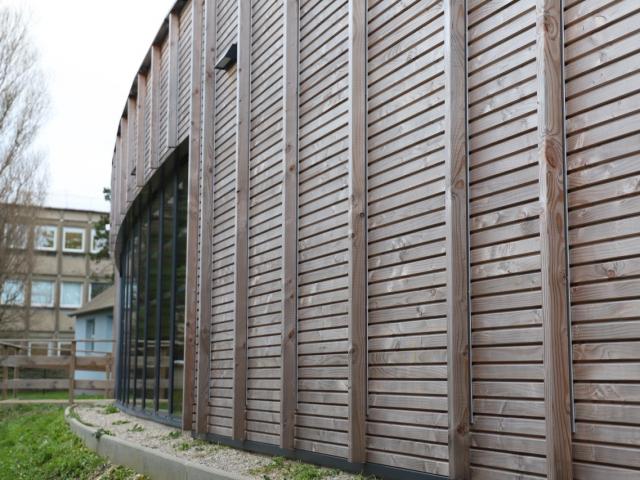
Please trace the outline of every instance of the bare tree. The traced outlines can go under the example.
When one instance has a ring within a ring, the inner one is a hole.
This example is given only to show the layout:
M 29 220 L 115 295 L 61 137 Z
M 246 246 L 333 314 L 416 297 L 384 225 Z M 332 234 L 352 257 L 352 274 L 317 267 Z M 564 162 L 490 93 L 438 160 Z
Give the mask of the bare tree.
M 31 271 L 33 246 L 32 223 L 35 211 L 44 201 L 46 175 L 42 158 L 34 149 L 34 142 L 42 124 L 48 104 L 48 98 L 37 52 L 30 38 L 25 17 L 22 12 L 0 3 L 0 295 L 0 331 L 14 323 L 20 323 L 20 317 L 29 314 L 22 309 L 13 306 L 25 302 L 28 293 L 27 280 Z

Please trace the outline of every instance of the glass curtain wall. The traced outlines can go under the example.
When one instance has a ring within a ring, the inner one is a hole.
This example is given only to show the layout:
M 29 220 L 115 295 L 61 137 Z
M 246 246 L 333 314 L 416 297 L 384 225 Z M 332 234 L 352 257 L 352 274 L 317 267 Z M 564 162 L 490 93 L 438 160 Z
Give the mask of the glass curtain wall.
M 182 409 L 184 357 L 187 201 L 187 171 L 184 163 L 168 173 L 147 204 L 141 208 L 125 238 L 120 258 L 121 288 L 120 368 L 118 373 L 119 401 L 125 406 L 152 416 L 174 420 L 180 417 Z

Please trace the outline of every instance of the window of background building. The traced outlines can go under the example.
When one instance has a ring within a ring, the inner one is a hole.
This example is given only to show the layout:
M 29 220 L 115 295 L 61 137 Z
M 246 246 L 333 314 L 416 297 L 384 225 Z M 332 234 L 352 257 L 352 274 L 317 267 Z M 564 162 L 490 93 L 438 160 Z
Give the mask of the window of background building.
M 56 237 L 57 235 L 57 228 L 54 226 L 36 226 L 34 232 L 34 245 L 37 250 L 46 251 L 55 251 L 57 247 Z
M 31 287 L 31 305 L 35 307 L 54 307 L 54 288 L 55 284 L 54 281 L 42 280 L 33 280 Z
M 95 337 L 95 319 L 87 319 L 85 327 L 85 341 L 86 339 L 85 346 L 86 350 L 91 351 L 95 351 L 95 342 L 93 341 Z
M 0 303 L 4 305 L 14 305 L 19 306 L 24 305 L 24 286 L 23 282 L 16 280 L 6 280 L 2 286 L 2 290 L 0 294 Z
M 63 232 L 63 251 L 68 252 L 76 253 L 80 253 L 84 252 L 84 238 L 85 232 L 82 228 L 64 227 Z
M 99 252 L 105 248 L 107 243 L 107 239 L 103 238 L 98 238 L 96 235 L 96 230 L 92 228 L 91 235 L 91 253 L 95 254 Z
M 82 304 L 82 288 L 83 284 L 79 282 L 62 282 L 61 289 L 60 307 L 65 308 L 79 308 Z
M 25 249 L 27 245 L 28 235 L 28 230 L 26 226 L 21 224 L 6 224 L 4 230 L 4 241 L 6 246 L 10 248 Z

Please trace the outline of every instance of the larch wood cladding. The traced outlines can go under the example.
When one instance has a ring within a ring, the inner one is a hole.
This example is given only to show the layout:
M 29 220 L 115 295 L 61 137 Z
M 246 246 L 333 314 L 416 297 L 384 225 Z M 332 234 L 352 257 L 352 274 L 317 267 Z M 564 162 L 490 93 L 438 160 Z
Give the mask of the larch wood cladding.
M 177 109 L 177 133 L 178 143 L 182 141 L 188 135 L 190 126 L 191 88 L 191 78 L 192 72 L 191 65 L 191 61 L 193 53 L 192 48 L 192 27 L 193 23 L 192 12 L 192 4 L 190 1 L 182 11 L 179 18 L 178 64 L 178 86 Z
M 272 444 L 279 444 L 280 418 L 282 301 L 282 244 L 283 112 L 283 0 L 252 0 L 251 5 L 251 78 L 249 187 L 248 326 L 247 439 Z
M 211 346 L 211 367 L 209 433 L 231 437 L 233 397 L 234 294 L 235 240 L 236 178 L 236 77 L 237 73 L 235 65 L 230 71 L 215 71 L 214 160 L 213 233 Z M 231 43 L 236 42 L 237 22 L 237 2 L 228 0 L 216 2 L 216 34 L 217 38 L 216 59 L 223 55 Z
M 348 8 L 347 1 L 326 2 L 317 0 L 302 0 L 300 4 L 299 79 L 298 241 L 298 394 L 295 448 L 346 458 L 348 447 L 347 437 L 348 273 L 348 204 L 347 200 L 348 124 Z
M 444 161 L 444 26 L 442 1 L 399 3 L 389 6 L 385 1 L 369 2 L 368 23 L 368 97 L 367 119 L 368 217 L 368 372 L 369 384 L 367 458 L 372 462 L 444 475 L 448 475 L 447 426 L 447 338 L 446 305 Z
M 160 50 L 159 81 L 159 99 L 158 134 L 157 145 L 159 158 L 164 158 L 168 153 L 169 143 L 168 145 L 169 135 L 169 75 L 169 42 L 167 39 L 162 45 Z
M 612 478 L 627 480 L 640 477 L 640 246 L 640 6 L 639 2 L 593 0 L 586 2 L 567 1 L 565 7 L 565 73 L 569 225 L 571 300 L 576 429 L 573 439 L 574 478 L 581 480 Z
M 543 345 L 540 239 L 540 216 L 538 149 L 538 128 L 536 44 L 536 0 L 513 1 L 468 1 L 468 88 L 470 261 L 471 267 L 472 385 L 474 422 L 472 426 L 470 458 L 473 478 L 486 479 L 510 478 L 517 472 L 522 475 L 546 475 Z
M 112 244 L 115 252 L 130 224 L 127 211 L 146 196 L 166 162 L 189 145 L 189 206 L 184 428 L 198 435 L 244 447 L 360 468 L 379 476 L 497 480 L 517 479 L 636 480 L 640 475 L 640 3 L 634 0 L 190 0 L 176 2 L 136 77 L 119 126 L 112 167 Z M 213 68 L 233 43 L 238 45 L 238 64 L 221 71 Z

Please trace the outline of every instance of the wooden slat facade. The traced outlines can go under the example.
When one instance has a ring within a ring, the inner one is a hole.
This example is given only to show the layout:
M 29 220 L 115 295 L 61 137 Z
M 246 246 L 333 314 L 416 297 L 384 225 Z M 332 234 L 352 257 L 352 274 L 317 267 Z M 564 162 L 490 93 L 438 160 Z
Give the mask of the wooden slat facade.
M 565 2 L 565 43 L 564 47 L 568 189 L 572 337 L 576 427 L 573 439 L 574 478 L 581 480 L 612 478 L 625 480 L 640 477 L 640 269 L 640 94 L 640 3 L 627 1 L 594 0 L 586 2 Z
M 369 2 L 368 23 L 367 188 L 368 278 L 368 387 L 367 458 L 371 462 L 448 476 L 446 268 L 444 117 L 444 21 L 443 2 L 411 2 L 410 7 L 400 2 L 390 7 L 385 1 Z
M 210 439 L 357 468 L 382 476 L 400 478 L 408 472 L 425 478 L 626 480 L 640 478 L 640 44 L 640 4 L 634 0 L 333 0 L 180 0 L 163 25 L 137 75 L 119 127 L 112 169 L 112 245 L 117 254 L 129 213 L 166 162 L 187 141 L 196 160 L 189 183 L 194 210 L 189 235 L 196 236 L 187 259 L 193 305 L 188 308 L 185 428 Z M 222 71 L 213 66 L 236 43 L 240 63 Z
M 248 299 L 247 372 L 247 440 L 279 445 L 280 419 L 282 301 L 282 231 L 283 126 L 283 0 L 251 0 L 251 80 L 249 146 L 250 150 L 249 169 Z

